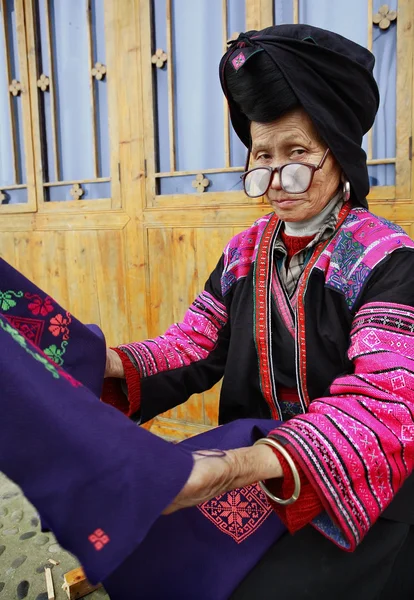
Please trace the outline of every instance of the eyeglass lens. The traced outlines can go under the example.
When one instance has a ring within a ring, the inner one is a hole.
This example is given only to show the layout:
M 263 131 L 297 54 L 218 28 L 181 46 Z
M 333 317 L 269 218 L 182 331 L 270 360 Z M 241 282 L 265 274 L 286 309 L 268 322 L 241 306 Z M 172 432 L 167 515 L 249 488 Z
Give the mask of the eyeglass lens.
M 283 166 L 279 173 L 282 188 L 289 193 L 301 193 L 307 190 L 311 180 L 313 170 L 309 165 L 297 163 L 294 163 Z M 244 180 L 245 191 L 248 196 L 255 197 L 263 195 L 269 186 L 270 178 L 275 175 L 270 170 L 266 169 L 257 168 L 248 173 Z

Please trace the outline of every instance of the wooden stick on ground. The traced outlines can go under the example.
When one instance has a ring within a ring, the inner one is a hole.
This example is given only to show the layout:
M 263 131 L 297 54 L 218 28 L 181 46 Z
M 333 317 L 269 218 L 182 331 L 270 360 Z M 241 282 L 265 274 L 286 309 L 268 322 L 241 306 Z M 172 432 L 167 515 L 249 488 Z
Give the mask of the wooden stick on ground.
M 53 581 L 52 576 L 51 569 L 46 567 L 45 570 L 46 583 L 47 587 L 48 600 L 55 600 L 55 595 Z

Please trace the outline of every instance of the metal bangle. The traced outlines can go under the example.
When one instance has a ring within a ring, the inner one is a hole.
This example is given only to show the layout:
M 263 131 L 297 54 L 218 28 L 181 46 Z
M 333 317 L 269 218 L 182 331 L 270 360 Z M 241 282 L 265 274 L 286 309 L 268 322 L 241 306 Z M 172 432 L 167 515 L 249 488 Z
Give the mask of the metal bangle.
M 301 489 L 301 483 L 298 471 L 294 462 L 290 455 L 280 443 L 271 438 L 262 438 L 257 440 L 254 445 L 262 444 L 270 446 L 279 451 L 286 460 L 292 472 L 294 480 L 294 490 L 292 496 L 287 499 L 281 499 L 275 496 L 270 492 L 262 481 L 258 482 L 264 493 L 275 503 L 286 506 L 294 503 L 299 497 Z

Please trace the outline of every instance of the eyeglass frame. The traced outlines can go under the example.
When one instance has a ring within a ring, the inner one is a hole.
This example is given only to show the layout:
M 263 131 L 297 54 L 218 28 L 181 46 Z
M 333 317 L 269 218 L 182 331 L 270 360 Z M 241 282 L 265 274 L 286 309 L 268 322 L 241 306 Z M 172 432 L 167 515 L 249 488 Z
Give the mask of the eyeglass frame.
M 263 166 L 255 167 L 244 172 L 241 177 L 246 195 L 251 198 L 257 198 L 265 195 L 271 186 L 275 173 L 278 173 L 281 188 L 287 193 L 292 194 L 299 194 L 306 193 L 310 188 L 313 182 L 313 179 L 316 171 L 321 170 L 331 149 L 327 148 L 318 165 L 296 162 L 286 163 L 277 167 Z M 311 174 L 309 184 L 306 189 L 300 192 L 290 192 L 284 188 L 282 184 L 281 171 L 286 167 L 295 164 L 308 167 L 311 171 Z M 265 191 L 256 196 L 251 196 L 246 192 L 245 183 L 245 178 L 251 173 L 259 169 L 266 170 L 270 173 L 269 183 Z

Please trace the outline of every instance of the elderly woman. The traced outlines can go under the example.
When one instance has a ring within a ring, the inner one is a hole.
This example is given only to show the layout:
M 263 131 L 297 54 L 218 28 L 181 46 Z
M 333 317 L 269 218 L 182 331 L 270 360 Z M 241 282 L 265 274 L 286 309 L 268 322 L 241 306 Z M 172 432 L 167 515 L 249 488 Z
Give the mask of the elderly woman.
M 361 147 L 363 135 L 372 127 L 380 99 L 373 75 L 374 58 L 369 51 L 336 34 L 305 25 L 287 25 L 244 34 L 231 44 L 220 65 L 220 76 L 234 128 L 249 151 L 249 168 L 243 176 L 245 193 L 252 198 L 265 195 L 273 211 L 228 243 L 212 275 L 182 321 L 154 340 L 125 344 L 108 351 L 105 401 L 144 421 L 187 400 L 191 394 L 206 390 L 223 377 L 220 405 L 220 424 L 246 417 L 283 419 L 284 424 L 262 441 L 276 456 L 281 474 L 263 485 L 273 506 L 291 532 L 280 539 L 234 593 L 234 599 L 265 597 L 282 599 L 321 598 L 413 598 L 414 578 L 407 564 L 414 556 L 414 497 L 411 473 L 414 463 L 414 243 L 401 228 L 368 212 L 366 199 L 369 189 L 366 155 Z

